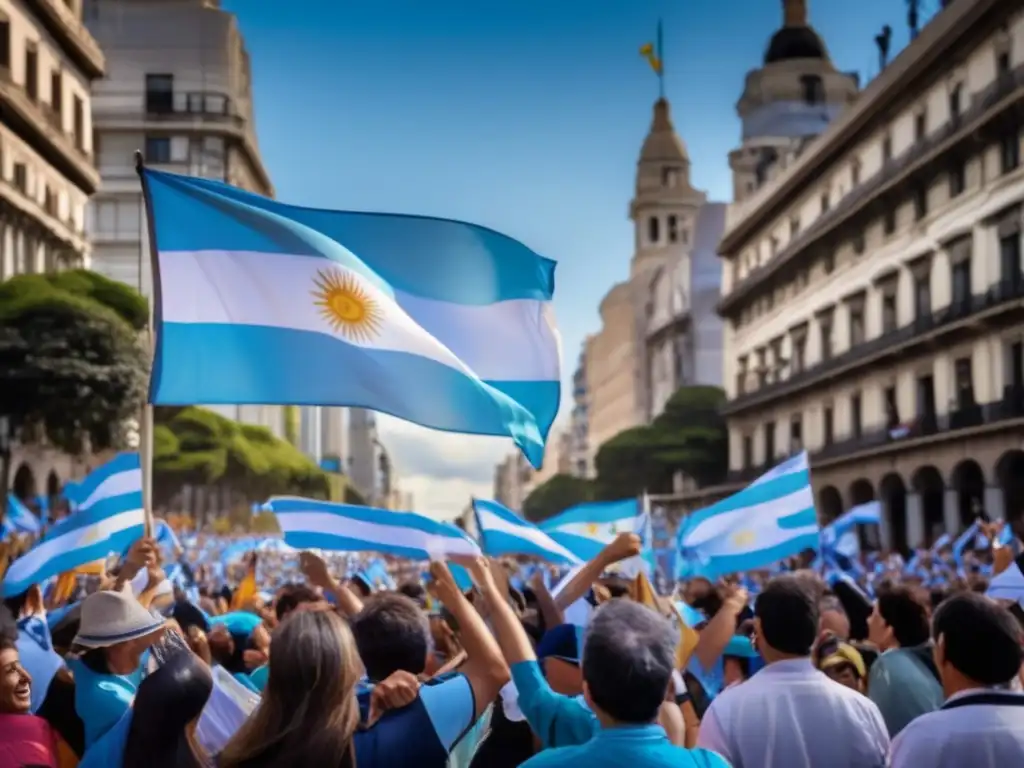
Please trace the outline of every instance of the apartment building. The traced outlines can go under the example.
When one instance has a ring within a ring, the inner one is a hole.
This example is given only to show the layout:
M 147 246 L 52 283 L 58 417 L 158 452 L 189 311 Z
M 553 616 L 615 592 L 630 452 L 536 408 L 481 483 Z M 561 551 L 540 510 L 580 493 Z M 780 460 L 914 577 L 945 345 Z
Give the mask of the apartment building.
M 9 0 L 0 4 L 0 280 L 22 273 L 39 273 L 63 268 L 89 266 L 90 250 L 85 231 L 87 198 L 98 189 L 100 180 L 93 157 L 90 82 L 103 76 L 106 64 L 102 50 L 81 21 L 82 9 L 79 0 Z
M 259 152 L 255 131 L 250 60 L 234 15 L 220 8 L 219 0 L 87 0 L 83 18 L 107 55 L 107 77 L 93 84 L 93 117 L 97 147 L 97 165 L 103 181 L 89 206 L 88 230 L 93 246 L 93 269 L 151 295 L 152 279 L 147 233 L 139 180 L 134 165 L 134 152 L 142 151 L 146 164 L 162 170 L 220 180 L 263 195 L 273 195 L 274 189 Z M 281 407 L 253 405 L 219 405 L 212 408 L 228 418 L 267 427 L 280 436 L 284 434 L 284 415 Z M 310 426 L 308 436 L 319 428 Z
M 104 74 L 106 62 L 100 47 L 82 23 L 79 0 L 4 0 L 0 5 L 0 281 L 18 275 L 89 266 L 91 253 L 85 227 L 87 201 L 101 183 L 93 159 L 90 83 Z M 84 474 L 87 462 L 40 444 L 14 444 L 10 459 L 10 490 L 23 499 L 56 496 L 65 481 Z
M 826 522 L 854 504 L 877 498 L 884 503 L 883 543 L 903 548 L 925 544 L 944 532 L 960 532 L 982 508 L 991 516 L 1019 519 L 1024 512 L 1024 277 L 1021 252 L 1024 191 L 1021 138 L 1024 109 L 1024 3 L 1020 0 L 952 0 L 817 139 L 776 176 L 733 206 L 719 250 L 724 265 L 719 310 L 725 320 L 725 367 L 733 480 L 750 479 L 785 456 L 807 449 L 821 517 Z

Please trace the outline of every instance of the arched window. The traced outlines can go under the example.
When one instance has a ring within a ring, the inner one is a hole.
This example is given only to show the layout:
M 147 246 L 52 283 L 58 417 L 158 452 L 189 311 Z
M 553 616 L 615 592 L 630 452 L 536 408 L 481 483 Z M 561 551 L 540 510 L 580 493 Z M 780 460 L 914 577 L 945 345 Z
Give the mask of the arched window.
M 656 217 L 650 217 L 648 220 L 648 239 L 650 244 L 657 244 L 660 240 L 660 220 Z
M 678 218 L 674 215 L 670 215 L 667 220 L 667 234 L 669 242 L 673 243 L 678 241 L 679 237 Z

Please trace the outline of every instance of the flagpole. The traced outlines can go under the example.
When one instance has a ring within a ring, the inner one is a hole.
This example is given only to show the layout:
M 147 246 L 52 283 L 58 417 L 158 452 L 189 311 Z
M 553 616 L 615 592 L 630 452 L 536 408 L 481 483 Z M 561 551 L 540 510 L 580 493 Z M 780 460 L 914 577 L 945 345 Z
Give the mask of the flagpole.
M 139 431 L 139 449 L 142 480 L 142 494 L 144 513 L 144 528 L 145 536 L 152 536 L 155 529 L 153 509 L 152 482 L 154 414 L 147 386 L 147 395 L 142 410 Z M 134 164 L 142 186 L 142 194 L 145 211 L 144 219 L 146 227 L 140 227 L 139 255 L 139 288 L 141 293 L 144 286 L 142 270 L 144 262 L 144 249 L 149 248 L 150 262 L 152 266 L 156 251 L 153 245 L 153 236 L 150 206 L 143 173 L 144 163 L 142 152 L 137 150 L 134 154 Z M 146 343 L 151 375 L 155 350 L 154 321 L 154 302 L 152 296 L 147 296 L 149 315 L 146 330 Z M 155 280 L 151 280 L 151 295 L 155 289 Z M 155 273 L 151 265 L 151 275 Z
M 663 42 L 663 26 L 662 21 L 659 18 L 657 34 L 657 55 L 660 66 L 658 71 L 659 85 L 659 95 L 660 99 L 665 99 L 665 89 L 664 78 L 665 64 Z

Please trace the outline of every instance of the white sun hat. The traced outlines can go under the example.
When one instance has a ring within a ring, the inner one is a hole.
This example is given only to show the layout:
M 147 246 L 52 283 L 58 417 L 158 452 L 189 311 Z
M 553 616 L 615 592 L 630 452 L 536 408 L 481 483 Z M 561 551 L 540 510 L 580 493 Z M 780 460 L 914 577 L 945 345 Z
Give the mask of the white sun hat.
M 79 630 L 73 643 L 88 648 L 103 648 L 144 637 L 161 629 L 164 623 L 163 619 L 154 616 L 129 594 L 113 591 L 101 591 L 88 596 L 83 602 L 81 608 L 81 618 Z

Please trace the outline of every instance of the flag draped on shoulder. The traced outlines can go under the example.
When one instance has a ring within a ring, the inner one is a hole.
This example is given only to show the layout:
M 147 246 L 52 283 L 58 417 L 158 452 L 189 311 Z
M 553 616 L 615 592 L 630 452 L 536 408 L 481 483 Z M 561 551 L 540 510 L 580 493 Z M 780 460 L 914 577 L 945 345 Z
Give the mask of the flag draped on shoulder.
M 149 401 L 157 405 L 245 403 L 366 407 L 442 431 L 511 437 L 533 465 L 539 468 L 547 435 L 560 405 L 560 342 L 552 310 L 555 263 L 509 237 L 472 224 L 426 217 L 318 210 L 287 205 L 215 181 L 141 169 L 155 246 L 156 346 Z
M 142 474 L 139 455 L 135 453 L 122 453 L 94 471 L 77 485 L 77 510 L 55 524 L 38 544 L 10 565 L 5 575 L 2 591 L 4 597 L 18 594 L 57 575 L 103 559 L 112 553 L 125 551 L 134 540 L 143 535 L 145 523 L 142 494 Z

